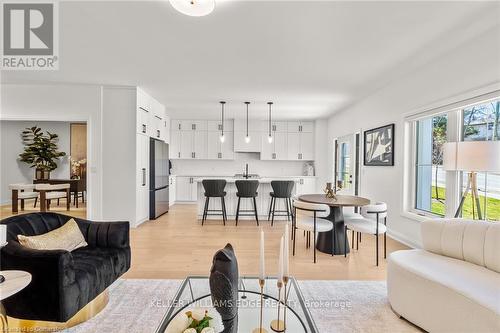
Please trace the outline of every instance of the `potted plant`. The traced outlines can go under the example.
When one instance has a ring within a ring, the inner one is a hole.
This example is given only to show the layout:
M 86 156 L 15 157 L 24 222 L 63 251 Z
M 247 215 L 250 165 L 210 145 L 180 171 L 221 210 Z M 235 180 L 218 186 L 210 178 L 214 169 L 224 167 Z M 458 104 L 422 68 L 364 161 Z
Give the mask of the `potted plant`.
M 47 131 L 45 135 L 40 127 L 35 126 L 30 128 L 26 128 L 22 133 L 22 139 L 24 147 L 24 151 L 19 156 L 21 161 L 30 164 L 30 168 L 35 168 L 35 179 L 50 179 L 50 172 L 57 168 L 57 159 L 65 155 L 67 153 L 58 151 L 58 147 L 57 143 L 58 139 L 58 135 Z

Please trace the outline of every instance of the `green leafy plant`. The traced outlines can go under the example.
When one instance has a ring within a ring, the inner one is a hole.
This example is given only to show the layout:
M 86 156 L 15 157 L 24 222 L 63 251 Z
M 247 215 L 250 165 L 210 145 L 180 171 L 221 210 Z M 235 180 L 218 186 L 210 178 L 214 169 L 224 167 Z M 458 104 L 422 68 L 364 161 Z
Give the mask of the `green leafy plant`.
M 56 160 L 67 153 L 58 151 L 58 135 L 48 131 L 44 134 L 41 128 L 35 126 L 30 128 L 26 128 L 22 133 L 22 141 L 24 146 L 24 151 L 19 156 L 21 161 L 31 165 L 29 167 L 49 172 L 55 170 L 57 166 Z
M 189 317 L 188 318 L 192 319 L 192 322 L 188 328 L 192 328 L 196 329 L 197 333 L 199 333 L 205 328 L 210 326 L 209 323 L 213 318 L 209 317 L 208 315 L 208 311 L 205 312 L 205 315 L 203 319 L 199 320 L 197 320 L 192 317 L 192 313 L 189 311 L 185 314 Z

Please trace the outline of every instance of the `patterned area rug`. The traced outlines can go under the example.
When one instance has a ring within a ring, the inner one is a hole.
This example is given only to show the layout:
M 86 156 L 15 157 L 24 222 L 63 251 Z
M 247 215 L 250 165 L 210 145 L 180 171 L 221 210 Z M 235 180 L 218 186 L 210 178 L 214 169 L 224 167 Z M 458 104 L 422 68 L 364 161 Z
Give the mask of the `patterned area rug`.
M 377 281 L 300 281 L 299 284 L 305 299 L 309 307 L 320 333 L 345 332 L 420 332 L 420 330 L 395 315 L 390 308 L 387 298 L 386 283 Z M 154 333 L 164 315 L 168 309 L 168 303 L 175 295 L 180 285 L 181 280 L 157 280 L 121 279 L 110 287 L 110 298 L 109 303 L 105 309 L 95 317 L 86 322 L 63 332 L 80 333 L 120 333 L 124 332 L 133 333 Z

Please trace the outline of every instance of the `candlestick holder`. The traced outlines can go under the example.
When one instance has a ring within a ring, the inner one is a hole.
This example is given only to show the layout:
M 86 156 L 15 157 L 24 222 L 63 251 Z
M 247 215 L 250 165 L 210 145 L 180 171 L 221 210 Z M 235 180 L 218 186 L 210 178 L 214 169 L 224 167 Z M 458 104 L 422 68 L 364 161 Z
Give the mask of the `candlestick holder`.
M 280 281 L 277 282 L 278 292 L 278 315 L 277 319 L 273 320 L 271 323 L 271 329 L 276 332 L 284 332 L 285 330 L 285 325 L 284 321 L 280 319 L 281 296 L 281 292 L 283 285 L 284 284 Z
M 284 276 L 283 278 L 284 290 L 284 315 L 283 319 L 284 323 L 284 331 L 286 331 L 286 322 L 287 304 L 288 295 L 287 290 L 287 286 L 289 281 L 289 277 L 288 276 Z
M 259 327 L 254 329 L 252 332 L 253 333 L 267 333 L 267 330 L 263 328 L 263 289 L 265 284 L 265 280 L 263 279 L 259 279 L 260 291 L 260 312 Z

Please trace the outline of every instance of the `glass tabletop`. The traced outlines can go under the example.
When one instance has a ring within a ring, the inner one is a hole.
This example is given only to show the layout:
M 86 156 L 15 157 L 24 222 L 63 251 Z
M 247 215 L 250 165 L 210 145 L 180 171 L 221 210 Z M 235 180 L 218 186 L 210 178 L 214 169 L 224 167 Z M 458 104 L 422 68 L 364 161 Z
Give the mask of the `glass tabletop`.
M 162 333 L 166 332 L 170 322 L 180 313 L 189 309 L 193 306 L 206 306 L 207 302 L 211 303 L 210 289 L 208 277 L 198 276 L 189 276 L 182 283 L 174 298 L 170 304 L 159 326 L 155 333 Z M 253 329 L 258 327 L 260 304 L 260 289 L 258 277 L 241 277 L 239 283 L 238 328 L 238 332 L 245 333 L 251 333 Z M 318 330 L 312 318 L 302 294 L 298 285 L 294 278 L 290 278 L 287 288 L 288 301 L 287 318 L 287 332 L 303 333 L 317 333 Z M 277 282 L 276 278 L 268 277 L 264 286 L 264 296 L 263 327 L 269 332 L 274 332 L 270 327 L 271 321 L 277 319 L 278 293 Z M 283 320 L 283 303 L 282 301 L 280 318 Z M 281 292 L 282 295 L 281 300 L 284 300 L 284 287 Z

